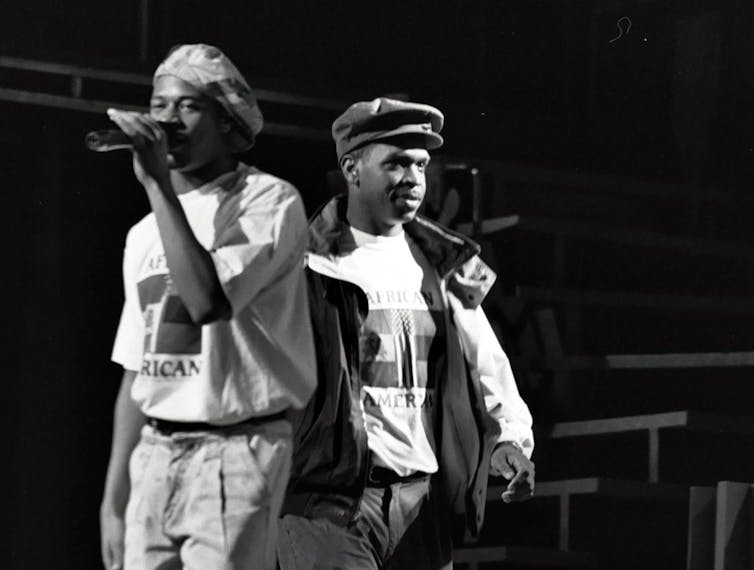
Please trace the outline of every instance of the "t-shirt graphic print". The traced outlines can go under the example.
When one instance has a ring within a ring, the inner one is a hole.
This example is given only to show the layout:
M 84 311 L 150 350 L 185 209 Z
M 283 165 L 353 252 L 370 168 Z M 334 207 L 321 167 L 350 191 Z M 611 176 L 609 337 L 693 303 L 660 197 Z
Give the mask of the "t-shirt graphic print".
M 170 273 L 158 273 L 146 277 L 137 283 L 140 305 L 144 318 L 144 355 L 140 374 L 157 378 L 184 378 L 199 371 L 202 342 L 202 327 L 193 322 L 185 306 L 175 290 Z
M 166 420 L 207 422 L 222 426 L 305 404 L 317 379 L 310 373 L 315 361 L 310 328 L 299 323 L 308 309 L 305 278 L 300 266 L 306 242 L 305 213 L 297 190 L 284 181 L 240 163 L 236 170 L 224 173 L 210 183 L 177 196 L 193 234 L 211 258 L 219 282 L 232 310 L 230 317 L 202 324 L 193 322 L 187 307 L 179 295 L 176 276 L 171 274 L 155 215 L 151 212 L 131 228 L 126 239 L 123 261 L 124 303 L 111 357 L 127 371 L 135 372 L 131 395 L 143 414 Z
M 373 452 L 375 464 L 387 467 L 402 475 L 417 471 L 436 472 L 437 464 L 434 449 L 434 425 L 437 383 L 445 367 L 445 323 L 438 282 L 434 271 L 416 245 L 404 234 L 394 237 L 374 236 L 352 229 L 354 238 L 353 249 L 347 248 L 337 262 L 344 277 L 360 286 L 366 294 L 370 310 L 360 333 L 360 372 L 362 384 L 361 398 L 370 448 Z

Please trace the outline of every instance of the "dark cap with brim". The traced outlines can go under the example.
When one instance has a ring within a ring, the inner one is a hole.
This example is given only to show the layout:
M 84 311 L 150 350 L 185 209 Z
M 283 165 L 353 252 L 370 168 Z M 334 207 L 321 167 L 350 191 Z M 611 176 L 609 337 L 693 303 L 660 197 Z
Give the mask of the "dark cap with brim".
M 440 147 L 443 143 L 443 139 L 439 134 L 442 128 L 444 120 L 443 114 L 434 107 L 424 104 L 396 100 L 382 97 L 366 102 L 358 102 L 352 105 L 332 123 L 332 133 L 336 146 L 337 155 L 339 160 L 347 153 L 371 143 L 388 139 L 409 138 L 420 141 L 426 149 L 430 150 Z

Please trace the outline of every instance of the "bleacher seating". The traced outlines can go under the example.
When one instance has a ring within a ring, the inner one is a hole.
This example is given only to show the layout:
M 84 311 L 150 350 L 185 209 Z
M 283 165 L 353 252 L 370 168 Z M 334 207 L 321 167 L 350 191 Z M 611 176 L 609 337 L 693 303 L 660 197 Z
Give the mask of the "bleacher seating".
M 535 412 L 537 485 L 532 501 L 508 505 L 499 500 L 505 481 L 490 480 L 486 525 L 477 543 L 461 545 L 457 552 L 456 566 L 476 570 L 490 568 L 575 568 L 673 570 L 740 570 L 754 568 L 752 497 L 754 492 L 754 419 L 746 395 L 754 358 L 754 306 L 751 302 L 754 251 L 739 234 L 734 242 L 727 231 L 690 236 L 677 213 L 685 207 L 683 187 L 634 183 L 585 174 L 557 173 L 465 160 L 494 174 L 483 202 L 470 210 L 485 213 L 484 219 L 467 219 L 456 227 L 478 239 L 500 278 L 485 307 L 509 355 L 521 389 Z M 709 200 L 710 211 L 723 212 L 725 200 L 719 193 Z M 707 229 L 725 227 L 720 218 Z

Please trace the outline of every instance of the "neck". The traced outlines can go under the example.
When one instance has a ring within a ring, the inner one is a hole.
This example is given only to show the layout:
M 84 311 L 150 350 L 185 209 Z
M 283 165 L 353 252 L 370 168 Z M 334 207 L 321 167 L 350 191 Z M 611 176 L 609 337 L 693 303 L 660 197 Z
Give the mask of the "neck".
M 355 200 L 349 200 L 346 215 L 347 220 L 350 226 L 364 232 L 374 235 L 392 237 L 400 234 L 403 229 L 403 223 L 398 223 L 393 224 L 378 221 L 373 218 L 368 211 L 365 211 L 357 206 Z
M 190 171 L 170 170 L 171 181 L 176 194 L 182 194 L 188 192 L 206 184 L 221 175 L 236 169 L 238 162 L 231 154 L 227 156 Z

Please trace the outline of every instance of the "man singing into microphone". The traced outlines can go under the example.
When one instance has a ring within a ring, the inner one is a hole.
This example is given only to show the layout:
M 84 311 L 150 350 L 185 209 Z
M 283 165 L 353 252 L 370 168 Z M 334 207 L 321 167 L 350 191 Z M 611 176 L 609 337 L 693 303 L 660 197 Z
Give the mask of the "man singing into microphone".
M 307 235 L 304 207 L 296 189 L 287 182 L 236 161 L 233 154 L 250 149 L 264 122 L 252 91 L 231 61 L 216 47 L 201 45 L 182 45 L 171 52 L 155 72 L 149 114 L 109 109 L 108 116 L 131 139 L 134 172 L 147 194 L 152 211 L 128 232 L 123 261 L 125 301 L 114 345 L 113 360 L 125 368 L 115 410 L 113 441 L 101 511 L 102 556 L 106 568 L 274 568 L 276 524 L 291 465 L 291 430 L 285 410 L 305 406 L 316 382 L 312 335 L 307 319 L 308 309 L 302 261 Z

